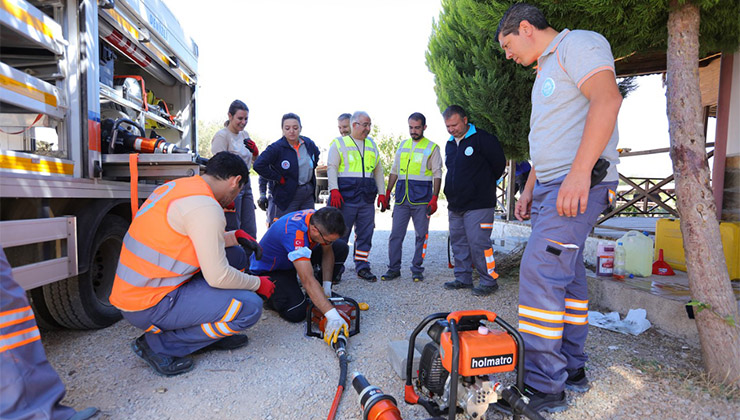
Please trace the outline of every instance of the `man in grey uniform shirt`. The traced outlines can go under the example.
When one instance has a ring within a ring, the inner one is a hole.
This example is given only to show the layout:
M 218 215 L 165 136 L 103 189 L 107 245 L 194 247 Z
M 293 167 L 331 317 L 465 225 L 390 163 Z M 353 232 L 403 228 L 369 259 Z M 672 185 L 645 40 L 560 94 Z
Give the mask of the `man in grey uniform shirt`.
M 537 411 L 556 412 L 568 408 L 564 388 L 583 393 L 590 388 L 584 369 L 587 358 L 584 349 L 588 328 L 588 299 L 583 254 L 584 243 L 599 215 L 607 206 L 618 180 L 616 165 L 618 161 L 616 120 L 622 99 L 615 80 L 614 61 L 608 41 L 596 32 L 565 29 L 559 32 L 550 27 L 541 11 L 531 5 L 520 3 L 510 7 L 500 21 L 496 36 L 508 58 L 524 66 L 537 62 L 537 75 L 531 94 L 532 102 L 529 142 L 533 168 L 515 209 L 515 216 L 520 220 L 531 218 L 532 231 L 521 263 L 519 301 L 519 328 L 525 343 L 525 394 L 530 400 L 529 406 Z M 496 409 L 511 410 L 504 404 L 496 404 Z

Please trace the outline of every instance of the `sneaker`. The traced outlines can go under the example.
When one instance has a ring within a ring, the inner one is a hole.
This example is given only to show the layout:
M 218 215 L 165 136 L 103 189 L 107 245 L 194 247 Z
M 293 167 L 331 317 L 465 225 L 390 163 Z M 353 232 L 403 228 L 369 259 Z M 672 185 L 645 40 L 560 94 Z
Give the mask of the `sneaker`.
M 163 376 L 173 376 L 188 372 L 193 369 L 194 365 L 192 358 L 186 357 L 167 356 L 154 352 L 149 346 L 145 339 L 145 335 L 142 335 L 132 342 L 131 346 L 133 351 L 144 360 L 159 374 Z
M 382 281 L 386 281 L 393 280 L 397 278 L 401 275 L 400 271 L 396 271 L 388 270 L 385 274 L 381 275 L 381 279 Z
M 201 349 L 200 352 L 205 352 L 215 350 L 232 350 L 237 349 L 243 347 L 247 345 L 249 341 L 247 335 L 239 335 L 227 336 L 222 338 L 216 341 Z
M 424 277 L 422 273 L 414 273 L 412 277 L 414 282 L 420 282 L 424 280 Z
M 443 287 L 448 290 L 467 289 L 473 288 L 473 283 L 469 284 L 463 283 L 457 280 L 452 281 L 444 283 Z
M 522 394 L 529 399 L 528 407 L 537 412 L 542 412 L 553 413 L 565 411 L 568 408 L 566 398 L 565 391 L 561 391 L 560 393 L 549 394 L 538 391 L 530 387 L 525 385 L 525 392 Z M 502 399 L 491 405 L 494 410 L 510 415 L 512 415 L 511 407 L 508 402 Z
M 475 296 L 487 296 L 492 294 L 497 291 L 499 287 L 497 284 L 495 284 L 488 286 L 484 285 L 480 285 L 473 288 L 471 293 Z
M 357 272 L 357 275 L 361 278 L 369 282 L 375 282 L 377 281 L 377 277 L 367 268 L 363 268 Z
M 580 392 L 580 393 L 588 391 L 590 388 L 589 380 L 586 376 L 584 367 L 576 369 L 567 369 L 568 377 L 565 383 L 566 389 L 576 392 Z

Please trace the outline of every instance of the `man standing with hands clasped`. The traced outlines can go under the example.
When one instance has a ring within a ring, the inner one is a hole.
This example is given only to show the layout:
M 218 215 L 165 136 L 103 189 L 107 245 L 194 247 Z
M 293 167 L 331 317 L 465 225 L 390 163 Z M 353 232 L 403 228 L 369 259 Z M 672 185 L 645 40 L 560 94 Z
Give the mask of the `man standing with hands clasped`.
M 375 211 L 373 204 L 377 195 L 377 204 L 383 212 L 388 208 L 385 196 L 377 193 L 384 191 L 384 174 L 379 151 L 373 139 L 368 136 L 372 126 L 370 116 L 365 111 L 356 111 L 350 119 L 352 134 L 332 140 L 328 154 L 327 172 L 331 206 L 341 209 L 347 228 L 342 238 L 346 243 L 353 227 L 355 231 L 354 252 L 355 269 L 359 277 L 369 282 L 375 282 L 378 278 L 370 271 L 369 257 L 374 229 Z
M 445 158 L 448 171 L 446 176 L 445 193 L 448 200 L 448 209 L 450 240 L 455 263 L 454 272 L 455 280 L 444 284 L 444 288 L 449 290 L 473 288 L 472 294 L 476 296 L 486 296 L 495 292 L 498 288 L 494 257 L 490 239 L 493 226 L 496 203 L 496 183 L 503 172 L 506 162 L 504 153 L 496 137 L 468 122 L 468 118 L 463 108 L 453 104 L 444 111 L 443 116 L 448 132 L 451 136 L 446 145 Z M 472 276 L 473 266 L 480 274 L 480 285 L 473 287 Z
M 411 138 L 400 144 L 391 169 L 385 198 L 389 202 L 394 184 L 396 188 L 396 198 L 392 216 L 393 220 L 388 249 L 389 259 L 388 271 L 381 276 L 381 280 L 392 280 L 400 276 L 403 241 L 408 227 L 409 219 L 413 219 L 415 234 L 415 249 L 411 268 L 413 281 L 418 282 L 424 279 L 422 265 L 425 257 L 428 237 L 429 217 L 437 211 L 437 200 L 441 186 L 442 160 L 439 146 L 424 137 L 426 119 L 424 115 L 418 112 L 410 115 L 408 121 Z
M 521 262 L 519 300 L 519 328 L 525 343 L 525 394 L 530 400 L 529 406 L 537 411 L 556 412 L 568 408 L 564 388 L 584 393 L 590 388 L 584 367 L 587 359 L 584 348 L 588 330 L 588 299 L 583 254 L 584 243 L 599 215 L 608 205 L 618 181 L 616 166 L 618 161 L 616 121 L 622 99 L 615 80 L 614 60 L 608 40 L 596 32 L 565 29 L 559 32 L 551 27 L 540 10 L 528 4 L 516 4 L 506 11 L 499 24 L 496 37 L 508 58 L 526 67 L 537 62 L 537 76 L 532 91 L 529 144 L 533 168 L 514 211 L 519 220 L 531 218 L 532 232 Z M 495 404 L 501 411 L 511 411 L 507 404 Z

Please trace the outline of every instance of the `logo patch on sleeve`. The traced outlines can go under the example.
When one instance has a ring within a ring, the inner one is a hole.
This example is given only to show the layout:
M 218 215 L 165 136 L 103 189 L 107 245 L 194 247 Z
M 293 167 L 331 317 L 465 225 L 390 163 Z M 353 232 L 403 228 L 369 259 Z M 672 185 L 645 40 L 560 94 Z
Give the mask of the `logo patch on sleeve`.
M 296 238 L 294 242 L 294 245 L 296 249 L 301 248 L 305 246 L 305 243 L 303 239 Z

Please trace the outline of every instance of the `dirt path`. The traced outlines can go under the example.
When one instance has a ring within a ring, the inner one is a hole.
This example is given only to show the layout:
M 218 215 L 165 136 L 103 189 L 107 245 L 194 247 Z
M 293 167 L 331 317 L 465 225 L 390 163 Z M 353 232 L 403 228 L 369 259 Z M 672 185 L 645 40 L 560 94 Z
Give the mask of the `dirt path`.
M 55 331 L 42 333 L 49 359 L 69 389 L 64 402 L 78 409 L 94 405 L 101 409 L 100 419 L 321 419 L 327 416 L 335 390 L 339 370 L 335 355 L 321 340 L 304 337 L 304 324 L 288 324 L 271 311 L 265 311 L 261 322 L 246 332 L 251 340 L 247 347 L 233 351 L 208 353 L 195 356 L 195 370 L 172 379 L 159 377 L 130 350 L 129 343 L 141 333 L 125 321 L 100 331 Z M 548 417 L 555 419 L 621 419 L 644 418 L 688 419 L 740 419 L 740 400 L 727 401 L 716 389 L 710 395 L 699 378 L 700 351 L 650 329 L 636 338 L 591 327 L 587 346 L 591 359 L 587 369 L 594 387 L 586 394 L 569 394 L 569 411 Z M 423 410 L 403 403 L 403 381 L 397 377 L 387 360 L 387 345 L 390 340 L 403 340 L 422 318 L 433 312 L 467 309 L 489 309 L 516 326 L 518 279 L 501 278 L 501 290 L 491 297 L 478 298 L 465 291 L 443 291 L 442 283 L 451 279 L 451 271 L 447 267 L 446 240 L 446 213 L 443 208 L 432 220 L 424 283 L 412 283 L 407 269 L 412 251 L 412 232 L 407 233 L 404 251 L 404 278 L 390 282 L 366 283 L 348 272 L 337 289 L 339 293 L 370 304 L 370 310 L 362 313 L 362 332 L 350 340 L 351 370 L 363 372 L 369 381 L 395 397 L 405 419 L 419 419 L 428 417 Z M 370 261 L 377 276 L 385 272 L 387 259 L 386 244 L 391 220 L 388 214 L 379 214 Z M 361 414 L 355 391 L 349 386 L 339 407 L 338 419 L 361 419 Z M 488 419 L 499 419 L 501 415 L 489 413 Z M 511 378 L 503 375 L 501 382 L 510 383 Z

